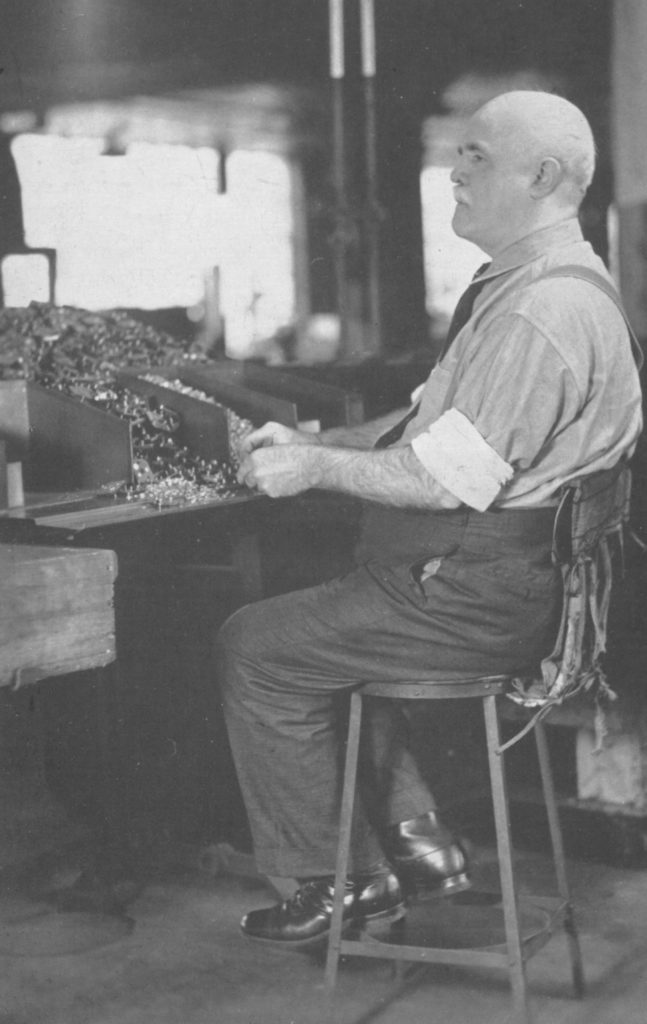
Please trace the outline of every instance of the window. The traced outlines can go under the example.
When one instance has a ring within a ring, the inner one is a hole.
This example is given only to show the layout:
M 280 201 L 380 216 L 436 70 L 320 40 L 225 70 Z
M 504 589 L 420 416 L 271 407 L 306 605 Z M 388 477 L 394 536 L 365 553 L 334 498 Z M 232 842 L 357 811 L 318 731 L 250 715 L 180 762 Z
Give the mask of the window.
M 423 226 L 424 267 L 427 311 L 430 317 L 432 337 L 444 337 L 445 333 L 458 299 L 476 270 L 488 258 L 477 246 L 455 235 L 451 226 L 455 204 L 450 177 L 450 167 L 430 165 L 425 167 L 421 174 L 421 195 Z
M 295 322 L 293 166 L 282 156 L 268 152 L 235 150 L 226 158 L 227 195 L 219 195 L 220 155 L 212 148 L 142 142 L 129 144 L 125 155 L 105 156 L 103 139 L 30 134 L 19 135 L 11 144 L 21 182 L 27 246 L 55 248 L 57 255 L 56 302 L 95 310 L 119 307 L 154 309 L 195 307 L 204 300 L 206 279 L 214 280 L 214 268 L 218 268 L 228 354 L 239 358 L 249 354 L 255 342 Z M 14 281 L 12 290 L 24 300 L 26 290 Z

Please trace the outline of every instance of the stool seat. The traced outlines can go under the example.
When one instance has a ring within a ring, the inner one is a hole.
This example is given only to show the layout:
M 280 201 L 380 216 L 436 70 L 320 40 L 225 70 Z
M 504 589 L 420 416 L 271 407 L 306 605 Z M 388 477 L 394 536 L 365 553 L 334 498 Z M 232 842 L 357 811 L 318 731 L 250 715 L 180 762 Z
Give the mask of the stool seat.
M 449 699 L 472 698 L 501 695 L 510 689 L 513 676 L 503 675 L 472 677 L 461 675 L 444 674 L 438 677 L 415 682 L 370 682 L 359 687 L 357 692 L 363 696 L 396 699 L 444 700 Z

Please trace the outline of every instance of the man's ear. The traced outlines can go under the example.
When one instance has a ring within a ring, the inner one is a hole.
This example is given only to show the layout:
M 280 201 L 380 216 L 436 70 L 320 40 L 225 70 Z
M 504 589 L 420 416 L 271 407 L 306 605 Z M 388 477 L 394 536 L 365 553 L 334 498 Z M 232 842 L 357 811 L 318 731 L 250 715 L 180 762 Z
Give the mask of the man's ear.
M 562 180 L 563 171 L 560 163 L 555 157 L 547 157 L 542 160 L 531 186 L 531 193 L 534 198 L 540 199 L 552 193 Z

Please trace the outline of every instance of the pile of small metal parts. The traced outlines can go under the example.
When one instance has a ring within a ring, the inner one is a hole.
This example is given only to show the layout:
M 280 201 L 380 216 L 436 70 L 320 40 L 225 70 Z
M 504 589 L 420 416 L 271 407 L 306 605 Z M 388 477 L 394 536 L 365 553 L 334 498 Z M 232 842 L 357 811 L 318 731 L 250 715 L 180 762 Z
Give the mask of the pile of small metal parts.
M 127 368 L 140 369 L 171 366 L 188 360 L 204 361 L 204 356 L 191 356 L 187 344 L 137 321 L 123 311 L 94 312 L 33 302 L 29 307 L 0 309 L 0 380 L 23 378 L 83 401 L 130 422 L 133 446 L 134 485 L 121 484 L 107 490 L 116 495 L 162 507 L 190 505 L 231 497 L 238 488 L 235 477 L 237 458 L 226 461 L 202 459 L 177 442 L 176 436 L 180 426 L 179 416 L 160 402 L 137 393 L 116 382 L 116 371 Z
M 200 401 L 219 406 L 226 411 L 230 461 L 236 470 L 240 463 L 240 446 L 242 442 L 254 429 L 253 423 L 248 419 L 241 417 L 232 410 L 223 406 L 212 396 L 201 390 L 188 385 L 178 378 L 171 379 L 152 373 L 141 374 L 142 379 L 154 384 L 164 387 Z
M 220 498 L 232 497 L 237 487 L 234 462 L 217 460 L 207 460 L 191 452 L 177 441 L 177 435 L 181 427 L 181 420 L 178 414 L 153 397 L 144 396 L 120 384 L 101 382 L 80 382 L 65 391 L 70 394 L 130 423 L 133 449 L 134 485 L 112 488 L 110 492 L 130 500 L 140 500 L 159 508 L 173 506 L 193 505 Z
M 0 379 L 27 378 L 43 386 L 64 390 L 66 383 L 71 384 L 79 380 L 103 381 L 113 379 L 116 370 L 127 367 L 143 369 L 172 364 L 189 356 L 189 345 L 138 321 L 123 311 L 93 312 L 76 308 L 42 303 L 31 303 L 28 307 L 0 309 Z
M 128 501 L 142 501 L 160 511 L 165 508 L 177 508 L 189 505 L 198 505 L 233 497 L 241 490 L 228 482 L 227 476 L 219 470 L 204 479 L 210 482 L 199 483 L 194 480 L 178 475 L 160 479 L 152 479 L 146 483 L 145 478 L 137 481 L 136 485 L 116 494 L 123 494 Z

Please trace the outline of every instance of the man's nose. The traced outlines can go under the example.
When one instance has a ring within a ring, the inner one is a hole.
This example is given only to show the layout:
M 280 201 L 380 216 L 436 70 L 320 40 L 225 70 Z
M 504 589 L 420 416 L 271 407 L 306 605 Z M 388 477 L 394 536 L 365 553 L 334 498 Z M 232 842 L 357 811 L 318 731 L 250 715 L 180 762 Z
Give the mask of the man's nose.
M 459 160 L 450 172 L 450 179 L 453 184 L 464 184 L 465 180 L 465 169 Z

